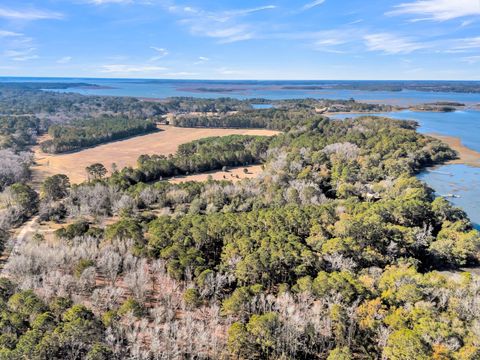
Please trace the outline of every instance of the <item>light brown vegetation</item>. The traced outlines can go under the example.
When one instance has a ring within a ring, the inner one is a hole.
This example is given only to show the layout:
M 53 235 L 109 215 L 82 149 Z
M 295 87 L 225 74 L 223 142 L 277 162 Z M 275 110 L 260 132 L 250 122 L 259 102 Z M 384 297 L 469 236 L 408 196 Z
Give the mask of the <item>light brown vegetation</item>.
M 230 181 L 235 182 L 245 179 L 256 178 L 262 171 L 262 165 L 253 165 L 251 166 L 246 166 L 233 168 L 229 168 L 228 171 L 215 171 L 185 176 L 178 176 L 170 180 L 170 182 L 175 184 L 192 181 L 200 182 L 209 180 L 210 175 L 212 180 L 226 180 Z M 244 169 L 248 169 L 248 173 L 244 173 Z
M 60 173 L 68 175 L 72 183 L 80 183 L 86 180 L 85 168 L 93 163 L 100 162 L 109 170 L 114 162 L 119 169 L 128 166 L 135 166 L 139 156 L 143 154 L 153 154 L 166 155 L 175 153 L 179 145 L 206 137 L 234 135 L 255 135 L 272 136 L 279 133 L 275 131 L 258 129 L 223 129 L 201 128 L 180 128 L 169 126 L 159 126 L 160 132 L 105 144 L 73 153 L 52 155 L 42 152 L 39 146 L 35 147 L 35 158 L 37 165 L 33 167 L 34 171 L 34 178 L 37 183 L 41 182 L 45 177 Z

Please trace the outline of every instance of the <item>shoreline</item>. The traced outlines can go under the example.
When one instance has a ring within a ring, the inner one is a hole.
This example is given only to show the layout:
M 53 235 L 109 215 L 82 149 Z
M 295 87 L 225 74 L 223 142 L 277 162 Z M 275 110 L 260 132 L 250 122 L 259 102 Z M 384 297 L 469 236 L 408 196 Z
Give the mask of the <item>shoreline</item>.
M 385 115 L 391 113 L 397 113 L 407 109 L 394 109 L 396 110 L 386 111 L 382 111 L 384 112 L 379 111 L 359 112 L 355 112 L 349 111 L 351 112 L 346 111 L 340 112 L 326 112 L 320 115 L 330 116 L 341 115 L 349 115 L 349 114 L 365 116 L 372 115 Z M 388 117 L 386 116 L 381 116 L 384 117 Z M 348 118 L 348 116 L 344 118 Z
M 458 159 L 448 161 L 446 164 L 461 164 L 470 166 L 480 168 L 480 153 L 463 145 L 461 139 L 457 137 L 453 136 L 444 135 L 436 133 L 429 133 L 424 135 L 426 135 L 437 139 L 445 143 L 458 153 Z

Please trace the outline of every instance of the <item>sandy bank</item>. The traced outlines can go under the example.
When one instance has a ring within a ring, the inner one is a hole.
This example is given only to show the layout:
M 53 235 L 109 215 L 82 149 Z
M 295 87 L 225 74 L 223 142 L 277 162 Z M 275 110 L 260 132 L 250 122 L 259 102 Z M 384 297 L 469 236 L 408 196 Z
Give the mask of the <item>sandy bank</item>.
M 454 150 L 458 153 L 459 157 L 458 159 L 447 162 L 450 164 L 463 164 L 475 167 L 480 167 L 480 153 L 467 147 L 463 145 L 460 138 L 438 134 L 432 133 L 434 134 L 427 134 L 430 136 L 440 140 L 447 144 Z

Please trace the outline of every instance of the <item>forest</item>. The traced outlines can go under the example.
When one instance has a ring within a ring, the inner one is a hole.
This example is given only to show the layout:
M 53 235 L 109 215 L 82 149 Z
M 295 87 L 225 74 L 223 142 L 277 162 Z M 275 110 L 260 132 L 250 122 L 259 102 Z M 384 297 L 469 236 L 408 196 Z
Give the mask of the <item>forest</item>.
M 279 130 L 284 130 L 289 126 L 295 125 L 304 120 L 307 114 L 314 115 L 311 110 L 297 110 L 275 109 L 265 109 L 241 111 L 233 114 L 204 115 L 184 115 L 177 116 L 173 119 L 172 124 L 179 127 L 202 127 L 225 128 L 265 128 Z
M 41 147 L 44 152 L 51 153 L 60 153 L 73 151 L 107 142 L 124 139 L 132 136 L 150 133 L 158 130 L 155 122 L 148 120 L 138 120 L 121 117 L 107 116 L 99 118 L 77 121 L 73 124 L 65 125 L 51 125 L 48 130 L 51 140 L 47 140 L 41 143 Z
M 180 114 L 176 115 L 172 121 L 172 125 L 180 127 L 201 127 L 224 128 L 264 128 L 284 131 L 288 131 L 292 127 L 304 122 L 306 118 L 321 118 L 321 114 L 327 112 L 335 113 L 344 111 L 349 112 L 383 112 L 395 110 L 399 110 L 401 108 L 387 105 L 367 104 L 357 102 L 353 100 L 321 100 L 305 99 L 303 100 L 281 100 L 269 102 L 272 108 L 268 109 L 250 109 L 224 113 L 206 114 L 208 113 Z M 262 104 L 266 102 L 265 99 L 252 99 L 252 103 Z
M 417 123 L 371 116 L 345 120 L 332 120 L 315 112 L 307 102 L 291 100 L 267 110 L 231 109 L 216 118 L 204 113 L 195 118 L 208 123 L 187 123 L 183 126 L 232 126 L 233 122 L 283 129 L 276 137 L 234 136 L 207 138 L 183 145 L 171 156 L 141 155 L 135 168 L 116 169 L 108 178 L 102 164 L 91 165 L 89 181 L 72 186 L 66 174 L 51 175 L 37 189 L 31 181 L 28 144 L 35 142 L 35 132 L 24 140 L 21 126 L 10 120 L 0 127 L 13 146 L 6 146 L 0 159 L 0 239 L 8 251 L 12 229 L 38 219 L 37 229 L 11 252 L 0 272 L 0 359 L 326 359 L 330 360 L 379 359 L 396 360 L 421 359 L 474 360 L 480 358 L 480 288 L 477 274 L 460 269 L 480 266 L 480 237 L 464 212 L 451 204 L 414 176 L 426 167 L 456 158 L 456 153 L 439 140 L 417 133 Z M 228 173 L 230 167 L 261 163 L 263 171 L 257 178 L 234 182 L 226 180 L 172 184 L 168 179 L 173 176 L 216 170 Z M 44 130 L 46 119 L 36 113 L 29 128 L 59 136 L 77 130 L 54 121 Z M 22 98 L 26 109 L 37 102 Z M 177 106 L 185 109 L 189 100 L 183 98 Z M 125 120 L 114 115 L 112 122 Z M 77 123 L 90 124 L 87 118 Z

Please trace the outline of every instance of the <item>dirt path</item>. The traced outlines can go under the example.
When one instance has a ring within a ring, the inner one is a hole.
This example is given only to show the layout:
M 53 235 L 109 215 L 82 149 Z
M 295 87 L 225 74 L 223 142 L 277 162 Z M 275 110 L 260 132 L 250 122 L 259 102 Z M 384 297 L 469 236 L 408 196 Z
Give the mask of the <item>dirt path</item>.
M 1 257 L 0 265 L 1 269 L 0 271 L 0 275 L 5 275 L 5 269 L 11 255 L 14 254 L 18 254 L 21 246 L 30 238 L 36 233 L 39 227 L 38 216 L 34 216 L 19 229 L 18 234 L 14 238 L 12 244 L 5 249 Z

